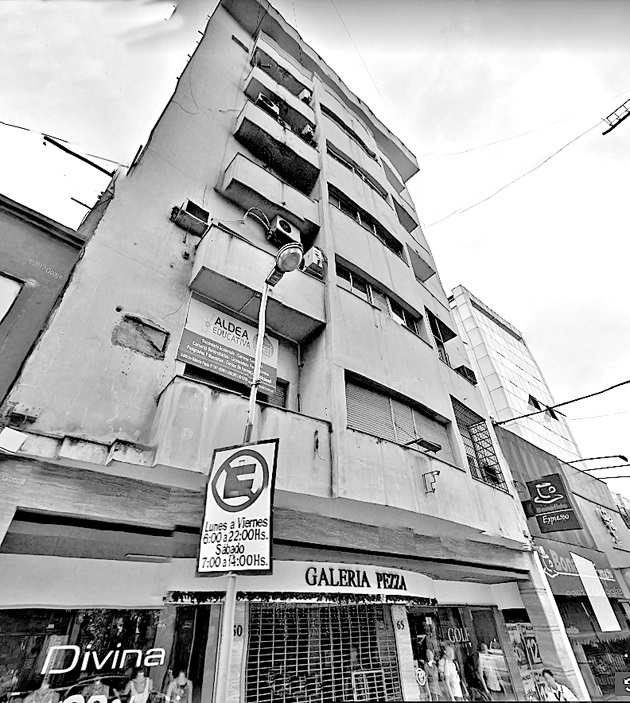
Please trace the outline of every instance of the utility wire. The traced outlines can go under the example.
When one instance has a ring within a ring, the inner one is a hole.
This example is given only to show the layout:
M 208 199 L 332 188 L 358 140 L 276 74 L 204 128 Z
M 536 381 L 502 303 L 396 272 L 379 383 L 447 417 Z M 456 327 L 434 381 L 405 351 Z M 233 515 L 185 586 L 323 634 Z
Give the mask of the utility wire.
M 618 415 L 626 414 L 630 413 L 630 409 L 625 411 L 623 411 L 612 413 L 599 415 L 574 418 L 566 418 L 571 422 L 575 421 L 584 420 L 596 419 L 605 418 Z
M 630 380 L 627 380 L 596 392 L 567 401 L 550 406 L 530 413 L 505 420 L 494 422 L 494 424 L 498 426 L 543 413 L 547 411 L 593 397 L 597 396 L 622 386 L 630 384 Z
M 341 22 L 353 45 L 360 59 L 364 66 L 366 71 L 380 98 L 391 118 L 395 128 L 398 130 L 398 126 L 395 119 L 382 95 L 359 50 L 351 35 L 349 30 L 344 21 L 335 3 L 335 0 L 330 0 Z
M 460 208 L 454 211 L 442 218 L 422 228 L 425 230 L 438 224 L 446 220 L 455 215 L 462 214 L 487 201 L 494 197 L 507 188 L 546 164 L 551 159 L 579 139 L 584 136 L 589 132 L 598 127 L 602 120 L 599 121 L 577 136 L 572 139 L 524 173 L 513 179 L 486 197 L 464 208 Z

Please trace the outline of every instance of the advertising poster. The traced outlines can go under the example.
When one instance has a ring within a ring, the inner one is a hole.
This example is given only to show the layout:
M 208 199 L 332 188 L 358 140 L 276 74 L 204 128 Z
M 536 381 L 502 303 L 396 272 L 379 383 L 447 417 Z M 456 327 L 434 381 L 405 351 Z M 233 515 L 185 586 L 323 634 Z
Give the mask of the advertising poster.
M 567 530 L 583 529 L 560 474 L 556 473 L 546 475 L 536 480 L 526 482 L 531 497 L 534 514 L 542 533 L 556 532 Z
M 251 385 L 253 378 L 255 352 L 258 335 L 257 329 L 193 298 L 190 302 L 187 320 L 178 349 L 177 359 L 220 375 L 246 385 Z M 264 393 L 271 394 L 275 392 L 278 358 L 278 341 L 270 336 L 264 335 L 260 390 Z

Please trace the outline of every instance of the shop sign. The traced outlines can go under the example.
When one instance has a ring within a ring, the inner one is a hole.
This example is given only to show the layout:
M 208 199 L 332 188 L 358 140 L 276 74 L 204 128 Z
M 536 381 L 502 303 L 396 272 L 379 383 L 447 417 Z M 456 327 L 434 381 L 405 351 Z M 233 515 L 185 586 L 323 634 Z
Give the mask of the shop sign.
M 533 511 L 542 533 L 555 532 L 568 530 L 583 529 L 578 518 L 561 475 L 555 473 L 543 476 L 536 480 L 526 482 L 532 501 Z
M 271 552 L 272 538 L 272 516 L 273 494 L 279 439 L 271 439 L 247 445 L 216 449 L 213 456 L 207 487 L 204 521 L 202 526 L 198 568 L 199 573 L 270 573 L 272 566 Z
M 258 335 L 257 329 L 193 298 L 190 302 L 188 316 L 177 353 L 177 359 L 246 385 L 251 385 L 253 378 L 255 352 Z M 261 391 L 270 394 L 275 392 L 278 357 L 278 341 L 266 334 L 263 341 L 263 357 L 261 369 Z
M 155 648 L 149 649 L 145 652 L 139 649 L 129 649 L 121 650 L 119 643 L 115 648 L 103 653 L 98 653 L 89 649 L 83 650 L 77 645 L 69 644 L 49 646 L 41 672 L 42 675 L 62 674 L 73 672 L 83 672 L 92 667 L 103 675 L 118 671 L 123 672 L 131 667 L 148 667 L 165 665 L 166 653 L 163 648 Z
M 593 550 L 543 538 L 535 538 L 536 548 L 540 555 L 541 561 L 552 591 L 555 595 L 578 596 L 586 596 L 587 594 L 572 556 L 572 552 L 594 563 L 597 574 L 608 597 L 621 598 L 622 594 L 620 586 L 605 555 Z

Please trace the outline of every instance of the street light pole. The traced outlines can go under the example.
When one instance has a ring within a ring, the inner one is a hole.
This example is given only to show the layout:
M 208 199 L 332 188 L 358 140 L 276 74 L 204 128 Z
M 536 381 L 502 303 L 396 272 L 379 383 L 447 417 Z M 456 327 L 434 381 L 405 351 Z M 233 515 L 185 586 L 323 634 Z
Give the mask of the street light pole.
M 256 420 L 256 406 L 257 394 L 260 383 L 268 298 L 271 288 L 277 284 L 284 274 L 297 269 L 302 259 L 302 246 L 298 243 L 290 243 L 283 246 L 278 252 L 274 266 L 266 278 L 262 291 L 258 320 L 258 333 L 255 351 L 253 374 L 243 441 L 244 445 L 251 442 Z M 227 577 L 227 586 L 223 606 L 220 641 L 218 653 L 217 675 L 214 699 L 215 703 L 227 703 L 234 630 L 234 623 L 237 589 L 237 575 L 231 572 Z

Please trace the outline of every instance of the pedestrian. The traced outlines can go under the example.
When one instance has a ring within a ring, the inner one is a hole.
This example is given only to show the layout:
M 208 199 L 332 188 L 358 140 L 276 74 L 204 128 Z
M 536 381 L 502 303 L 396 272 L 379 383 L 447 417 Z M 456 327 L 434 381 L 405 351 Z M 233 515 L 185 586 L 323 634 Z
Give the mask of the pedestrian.
M 544 693 L 546 701 L 576 701 L 578 700 L 571 690 L 566 686 L 557 682 L 552 671 L 548 669 L 544 669 L 542 673 L 545 683 Z

